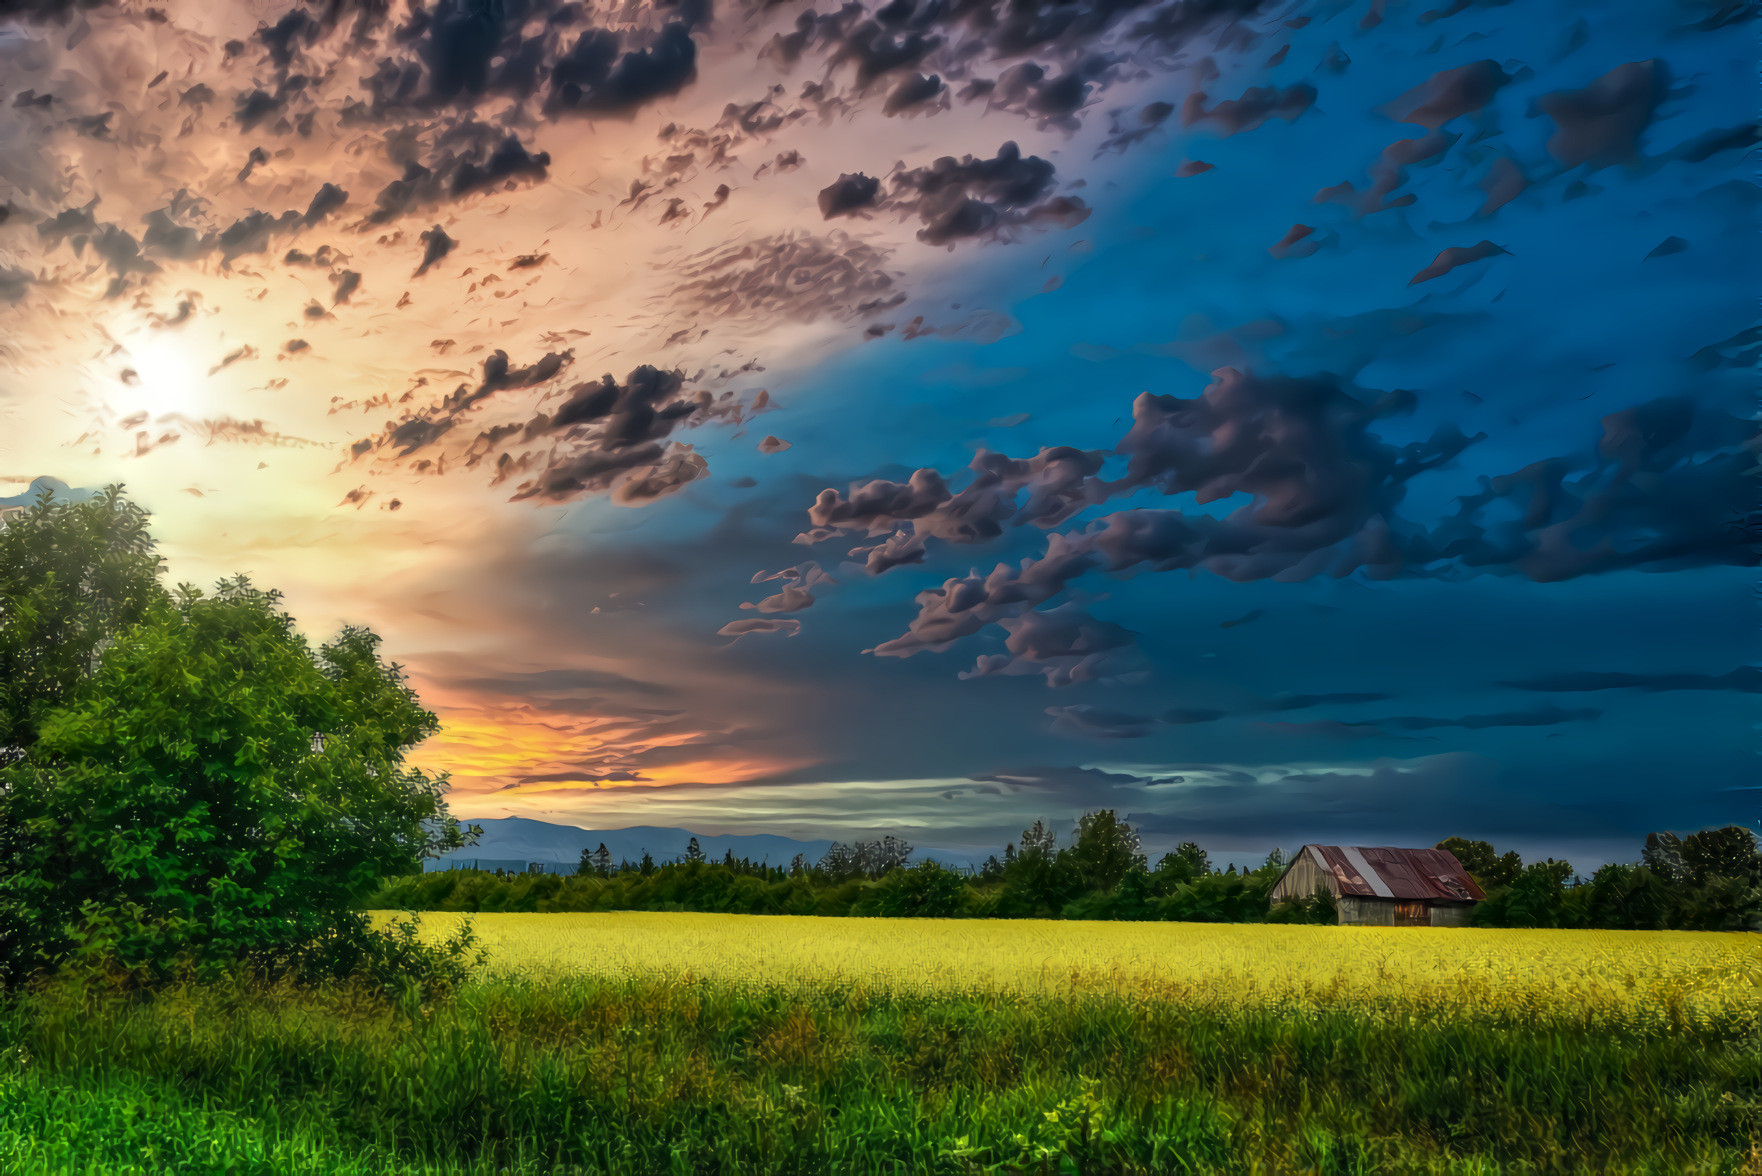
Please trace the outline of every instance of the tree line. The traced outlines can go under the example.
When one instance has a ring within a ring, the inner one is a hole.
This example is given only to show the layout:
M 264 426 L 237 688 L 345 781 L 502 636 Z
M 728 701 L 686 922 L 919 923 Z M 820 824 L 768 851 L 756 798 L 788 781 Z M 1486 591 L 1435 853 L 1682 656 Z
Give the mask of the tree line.
M 1254 870 L 1214 869 L 1205 850 L 1188 840 L 1150 865 L 1131 826 L 1107 808 L 1082 815 L 1064 846 L 1042 819 L 971 874 L 927 859 L 907 864 L 914 847 L 897 835 L 833 846 L 814 864 L 798 853 L 787 868 L 726 854 L 720 862 L 707 861 L 694 836 L 681 859 L 657 864 L 651 855 L 614 865 L 605 846 L 585 852 L 577 875 L 441 871 L 391 880 L 367 901 L 384 908 L 490 911 L 667 910 L 845 916 L 1103 919 L 1220 922 L 1336 923 L 1337 907 L 1327 891 L 1275 904 L 1269 894 L 1289 863 L 1277 848 Z M 1498 852 L 1487 841 L 1450 837 L 1435 846 L 1453 853 L 1487 896 L 1471 914 L 1474 926 L 1762 931 L 1762 857 L 1754 834 L 1739 825 L 1679 836 L 1665 831 L 1649 835 L 1638 862 L 1605 864 L 1584 879 L 1566 862 L 1551 858 L 1526 865 L 1515 851 Z

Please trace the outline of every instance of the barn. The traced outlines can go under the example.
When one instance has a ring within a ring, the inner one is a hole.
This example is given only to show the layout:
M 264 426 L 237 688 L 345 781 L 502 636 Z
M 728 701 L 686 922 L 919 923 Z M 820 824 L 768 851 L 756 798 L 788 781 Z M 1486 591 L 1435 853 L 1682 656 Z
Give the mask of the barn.
M 1334 894 L 1341 924 L 1388 926 L 1467 926 L 1473 906 L 1486 896 L 1451 852 L 1435 849 L 1314 845 L 1303 845 L 1269 893 L 1272 903 L 1309 897 L 1319 885 Z

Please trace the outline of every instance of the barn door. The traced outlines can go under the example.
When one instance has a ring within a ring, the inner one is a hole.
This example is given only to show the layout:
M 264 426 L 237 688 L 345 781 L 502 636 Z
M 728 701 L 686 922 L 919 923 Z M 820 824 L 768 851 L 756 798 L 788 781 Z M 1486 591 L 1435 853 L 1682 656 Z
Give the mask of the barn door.
M 1402 901 L 1396 903 L 1394 909 L 1394 923 L 1398 926 L 1417 926 L 1430 925 L 1428 906 L 1422 901 Z

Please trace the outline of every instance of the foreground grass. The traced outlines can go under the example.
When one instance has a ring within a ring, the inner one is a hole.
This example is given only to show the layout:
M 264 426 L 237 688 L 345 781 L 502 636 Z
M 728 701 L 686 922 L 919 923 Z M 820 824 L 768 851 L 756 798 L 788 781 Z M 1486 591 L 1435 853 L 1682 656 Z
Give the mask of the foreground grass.
M 1762 1032 L 1752 1011 L 1732 1008 L 1666 1025 L 1622 1009 L 1510 1007 L 1489 990 L 1449 1008 L 1387 996 L 1292 1007 L 1218 1002 L 1198 989 L 1055 995 L 898 993 L 850 987 L 776 989 L 579 976 L 545 980 L 485 979 L 428 1008 L 342 987 L 306 992 L 234 981 L 129 1001 L 68 984 L 27 995 L 0 1009 L 0 1170 L 9 1173 L 619 1173 L 905 1173 L 1442 1172 L 1739 1173 L 1762 1170 Z

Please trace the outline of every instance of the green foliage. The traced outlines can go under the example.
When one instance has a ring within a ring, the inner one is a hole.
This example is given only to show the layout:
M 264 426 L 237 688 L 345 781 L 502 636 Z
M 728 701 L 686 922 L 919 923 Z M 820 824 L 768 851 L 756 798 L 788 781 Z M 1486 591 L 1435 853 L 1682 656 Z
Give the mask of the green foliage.
M 1268 912 L 1265 921 L 1269 923 L 1295 924 L 1337 925 L 1339 921 L 1338 906 L 1334 895 L 1326 886 L 1318 885 L 1313 894 L 1297 899 L 1274 904 Z
M 1203 922 L 1248 922 L 1263 919 L 1268 911 L 1268 893 L 1275 879 L 1251 874 L 1209 873 L 1180 884 L 1170 894 L 1152 901 L 1151 908 L 1157 918 L 1178 921 Z
M 469 984 L 451 999 L 403 1013 L 346 986 L 262 986 L 233 980 L 169 989 L 143 1005 L 61 984 L 0 1008 L 0 1171 L 28 1176 L 67 1172 L 214 1173 L 316 1173 L 301 1151 L 325 1148 L 339 1174 L 743 1173 L 758 1176 L 894 1172 L 955 1173 L 1550 1172 L 1742 1172 L 1762 1098 L 1755 1020 L 1739 1011 L 1654 1032 L 1613 1015 L 1500 1007 L 1498 1000 L 1372 1016 L 1350 1006 L 1239 1009 L 1190 999 L 907 996 L 849 990 L 776 991 L 652 980 Z
M 163 981 L 184 965 L 208 974 L 245 956 L 271 967 L 320 943 L 347 945 L 363 933 L 349 912 L 385 875 L 413 870 L 424 856 L 462 846 L 464 835 L 445 814 L 444 782 L 404 766 L 404 754 L 438 726 L 405 684 L 400 668 L 380 661 L 374 634 L 353 628 L 314 652 L 278 606 L 279 594 L 253 589 L 243 577 L 222 583 L 212 599 L 188 587 L 152 607 L 105 652 L 98 672 L 63 705 L 44 714 L 26 761 L 6 770 L 7 789 L 0 797 L 0 826 L 13 830 L 0 859 L 0 935 L 7 941 L 10 978 L 77 958 L 89 967 L 101 959 L 142 981 Z
M 1548 858 L 1545 862 L 1533 863 L 1522 870 L 1510 885 L 1492 891 L 1485 902 L 1477 905 L 1471 917 L 1474 925 L 1498 927 L 1559 927 L 1563 925 L 1562 915 L 1570 909 L 1564 904 L 1565 882 L 1574 873 L 1569 863 Z
M 925 860 L 908 869 L 897 869 L 885 875 L 878 885 L 852 913 L 857 914 L 871 913 L 885 917 L 922 917 L 943 918 L 954 917 L 964 913 L 969 891 L 965 875 L 931 860 Z
M 1681 840 L 1681 856 L 1694 886 L 1703 886 L 1712 878 L 1721 877 L 1739 880 L 1753 884 L 1762 879 L 1762 855 L 1758 854 L 1756 837 L 1749 829 L 1735 824 L 1691 834 Z
M 122 497 L 120 486 L 111 486 L 98 496 L 79 502 L 58 501 L 46 490 L 32 506 L 0 525 L 0 764 L 14 762 L 36 742 L 42 722 L 52 709 L 66 702 L 91 675 L 98 656 L 121 633 L 166 599 L 158 578 L 162 565 L 147 527 L 148 513 Z
M 1489 842 L 1483 841 L 1469 841 L 1455 836 L 1436 844 L 1435 848 L 1451 852 L 1487 894 L 1496 888 L 1512 886 L 1523 867 L 1521 857 L 1513 850 L 1499 856 Z
M 1611 863 L 1599 868 L 1585 888 L 1585 926 L 1626 930 L 1653 930 L 1666 928 L 1674 903 L 1669 885 L 1655 873 L 1645 867 Z
M 1074 843 L 1068 850 L 1081 885 L 1087 890 L 1108 891 L 1115 887 L 1130 869 L 1143 868 L 1144 858 L 1140 851 L 1138 834 L 1118 817 L 1113 809 L 1086 812 L 1077 823 Z

